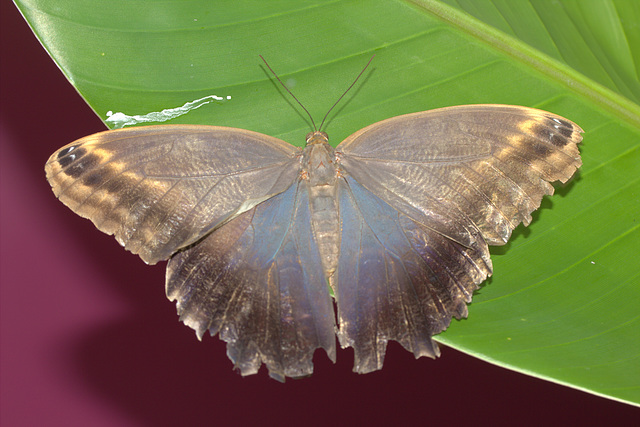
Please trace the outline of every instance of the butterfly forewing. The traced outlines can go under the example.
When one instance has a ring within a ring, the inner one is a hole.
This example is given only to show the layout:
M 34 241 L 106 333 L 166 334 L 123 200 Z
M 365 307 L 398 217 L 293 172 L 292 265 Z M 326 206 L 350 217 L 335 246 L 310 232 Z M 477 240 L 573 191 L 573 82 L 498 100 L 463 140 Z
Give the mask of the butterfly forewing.
M 91 219 L 100 230 L 113 235 L 127 249 L 139 255 L 149 264 L 166 259 L 179 249 L 193 243 L 224 221 L 289 187 L 297 177 L 299 149 L 273 137 L 239 129 L 205 126 L 174 125 L 142 127 L 103 132 L 83 138 L 61 149 L 52 155 L 46 165 L 47 177 L 57 197 L 79 215 Z
M 449 231 L 448 237 L 466 245 L 468 235 L 474 227 L 469 227 L 468 220 L 480 229 L 485 240 L 491 245 L 504 244 L 515 227 L 521 222 L 528 224 L 531 220 L 530 213 L 539 207 L 542 197 L 554 191 L 549 182 L 557 181 L 566 182 L 581 164 L 577 144 L 582 138 L 580 128 L 568 120 L 554 114 L 526 107 L 499 105 L 472 105 L 445 108 L 400 116 L 376 123 L 353 134 L 337 147 L 343 168 L 360 183 L 394 207 L 420 222 L 424 221 L 421 214 L 442 211 L 450 217 L 443 216 L 443 222 L 460 222 L 458 232 Z

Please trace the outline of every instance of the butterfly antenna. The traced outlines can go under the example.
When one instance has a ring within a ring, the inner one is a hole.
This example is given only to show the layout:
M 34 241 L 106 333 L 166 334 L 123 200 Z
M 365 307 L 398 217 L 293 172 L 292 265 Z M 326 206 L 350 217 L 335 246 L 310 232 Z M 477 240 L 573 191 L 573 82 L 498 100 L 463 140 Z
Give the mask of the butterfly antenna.
M 353 82 L 343 93 L 339 98 L 328 111 L 324 117 L 319 128 L 321 130 L 326 120 L 330 113 L 333 109 L 343 98 L 356 83 L 368 67 L 376 55 L 374 54 L 370 59 L 369 61 L 356 78 Z
M 316 131 L 318 130 L 313 119 L 313 118 L 309 112 L 304 106 L 286 86 L 281 80 L 275 72 L 269 65 L 262 55 L 259 55 L 262 60 L 278 81 L 284 88 L 302 108 L 307 114 L 309 117 L 313 126 L 315 132 Z

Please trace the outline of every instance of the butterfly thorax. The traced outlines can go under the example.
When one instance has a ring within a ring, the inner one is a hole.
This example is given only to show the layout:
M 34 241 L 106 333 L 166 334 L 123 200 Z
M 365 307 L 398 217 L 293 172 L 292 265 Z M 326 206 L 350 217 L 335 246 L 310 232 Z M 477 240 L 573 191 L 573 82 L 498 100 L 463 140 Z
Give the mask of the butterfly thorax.
M 337 182 L 339 171 L 334 148 L 328 144 L 327 134 L 323 132 L 314 132 L 307 135 L 307 144 L 303 152 L 301 176 L 308 185 L 311 217 L 313 233 L 319 248 L 323 269 L 327 278 L 331 278 L 336 269 L 338 260 L 340 240 L 337 198 Z

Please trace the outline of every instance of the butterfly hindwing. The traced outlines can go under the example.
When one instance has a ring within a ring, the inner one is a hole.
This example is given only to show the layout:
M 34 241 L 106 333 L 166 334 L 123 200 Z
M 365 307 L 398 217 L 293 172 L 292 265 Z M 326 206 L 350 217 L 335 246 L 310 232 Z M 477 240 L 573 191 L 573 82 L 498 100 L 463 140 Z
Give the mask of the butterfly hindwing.
M 91 220 L 103 232 L 114 235 L 123 246 L 150 264 L 168 258 L 175 251 L 196 241 L 205 233 L 231 217 L 284 190 L 296 179 L 298 171 L 298 149 L 278 139 L 246 130 L 209 126 L 166 125 L 131 128 L 103 132 L 85 137 L 59 150 L 51 156 L 45 167 L 47 177 L 57 197 L 78 214 Z
M 167 269 L 167 294 L 170 300 L 176 300 L 181 319 L 201 336 L 208 330 L 228 343 L 228 354 L 243 375 L 256 373 L 262 362 L 266 364 L 272 377 L 283 382 L 285 376 L 294 377 L 309 375 L 313 372 L 312 358 L 315 350 L 322 347 L 335 362 L 335 325 L 333 307 L 326 279 L 320 263 L 318 249 L 312 236 L 307 187 L 304 183 L 296 183 L 288 189 L 228 222 L 191 247 L 174 255 L 170 260 Z
M 352 346 L 355 353 L 354 371 L 363 373 L 382 368 L 387 341 L 394 340 L 417 356 L 439 356 L 439 350 L 430 337 L 446 329 L 452 317 L 461 318 L 467 315 L 466 303 L 470 302 L 473 291 L 491 272 L 491 263 L 487 245 L 477 231 L 468 248 L 427 227 L 414 221 L 372 193 L 351 177 L 347 177 L 339 183 L 340 220 L 343 231 L 337 273 L 336 297 L 338 308 L 339 329 L 338 336 L 343 347 Z

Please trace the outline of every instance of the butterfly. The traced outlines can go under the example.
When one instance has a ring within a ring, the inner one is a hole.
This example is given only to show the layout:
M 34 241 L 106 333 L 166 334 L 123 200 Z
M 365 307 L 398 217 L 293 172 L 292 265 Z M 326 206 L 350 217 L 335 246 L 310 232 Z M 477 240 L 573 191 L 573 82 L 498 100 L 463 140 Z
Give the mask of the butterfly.
M 273 137 L 243 129 L 194 125 L 160 125 L 111 130 L 84 137 L 56 151 L 45 164 L 46 175 L 55 195 L 74 212 L 92 221 L 103 232 L 114 235 L 119 243 L 151 265 L 167 259 L 166 295 L 176 303 L 180 320 L 195 330 L 200 339 L 207 331 L 227 342 L 228 355 L 242 375 L 255 374 L 264 363 L 271 377 L 280 381 L 312 374 L 314 350 L 322 348 L 334 363 L 336 359 L 336 335 L 341 346 L 354 348 L 354 371 L 364 373 L 381 369 L 388 341 L 395 340 L 416 356 L 438 357 L 439 349 L 431 337 L 448 328 L 452 318 L 464 318 L 475 290 L 493 272 L 488 245 L 505 245 L 516 225 L 529 224 L 544 195 L 553 195 L 552 181 L 567 182 L 582 164 L 578 148 L 583 129 L 566 118 L 533 108 L 490 104 L 447 107 L 389 118 L 357 131 L 333 149 L 324 131 L 309 132 L 303 149 Z

